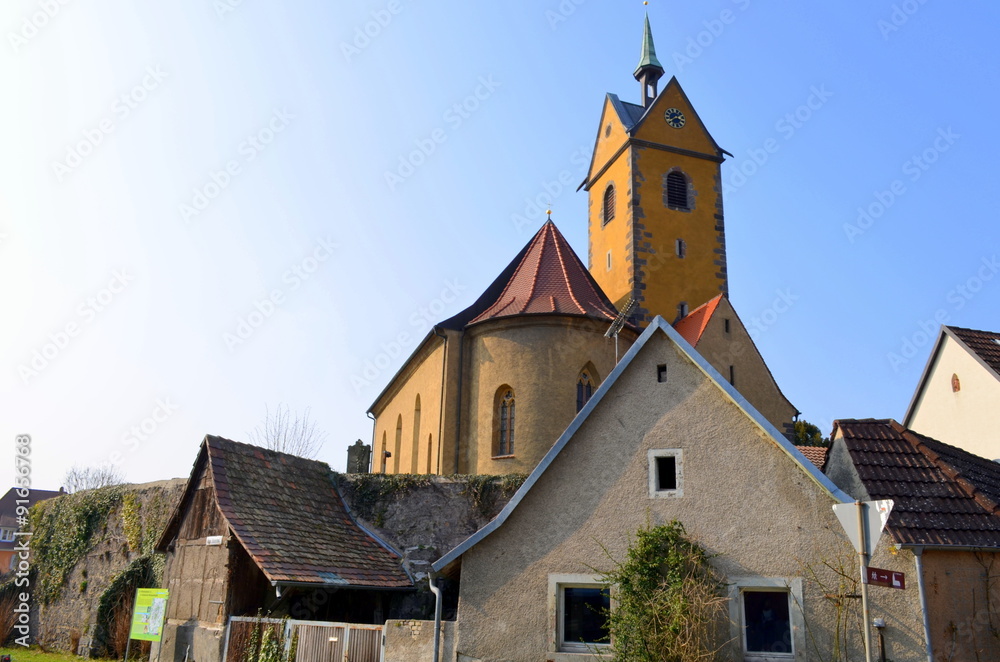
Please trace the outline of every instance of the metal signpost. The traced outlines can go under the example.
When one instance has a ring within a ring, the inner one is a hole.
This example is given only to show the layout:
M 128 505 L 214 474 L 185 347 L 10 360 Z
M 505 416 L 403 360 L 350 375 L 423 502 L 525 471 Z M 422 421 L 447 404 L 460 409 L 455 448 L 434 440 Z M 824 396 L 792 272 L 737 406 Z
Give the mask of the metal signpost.
M 864 625 L 865 660 L 871 662 L 871 638 L 867 586 L 868 588 L 868 560 L 876 548 L 893 506 L 893 500 L 881 500 L 876 501 L 835 504 L 833 510 L 859 555 L 863 619 Z
M 169 596 L 169 590 L 163 589 L 137 588 L 134 600 L 130 630 L 125 655 L 125 662 L 127 662 L 132 639 L 160 642 L 165 615 L 166 602 Z

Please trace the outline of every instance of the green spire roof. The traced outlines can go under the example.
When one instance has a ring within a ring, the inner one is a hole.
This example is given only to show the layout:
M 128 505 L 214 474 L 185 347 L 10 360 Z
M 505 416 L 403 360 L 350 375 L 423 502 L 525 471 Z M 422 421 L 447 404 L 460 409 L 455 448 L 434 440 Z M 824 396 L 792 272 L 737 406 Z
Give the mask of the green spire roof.
M 664 71 L 662 66 L 656 57 L 650 25 L 647 12 L 645 19 L 644 30 L 640 60 L 633 75 L 637 77 L 644 68 L 651 67 L 658 69 L 661 73 Z

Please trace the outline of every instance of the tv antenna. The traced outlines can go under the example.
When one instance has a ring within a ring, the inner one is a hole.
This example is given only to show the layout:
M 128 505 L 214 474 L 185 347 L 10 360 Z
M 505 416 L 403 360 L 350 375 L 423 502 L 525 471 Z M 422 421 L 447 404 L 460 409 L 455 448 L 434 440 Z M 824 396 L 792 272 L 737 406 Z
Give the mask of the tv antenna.
M 623 327 L 632 311 L 636 305 L 636 300 L 631 296 L 621 309 L 605 334 L 605 338 L 614 338 L 615 344 L 615 364 L 619 359 L 618 336 L 620 331 Z

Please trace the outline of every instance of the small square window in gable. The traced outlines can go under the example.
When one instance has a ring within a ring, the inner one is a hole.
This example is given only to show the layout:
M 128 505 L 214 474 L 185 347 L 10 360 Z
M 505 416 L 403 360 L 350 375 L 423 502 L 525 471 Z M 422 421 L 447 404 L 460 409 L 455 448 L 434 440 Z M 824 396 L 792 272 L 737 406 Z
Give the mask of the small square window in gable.
M 650 498 L 674 498 L 683 496 L 683 458 L 681 449 L 650 449 L 648 453 L 648 489 Z

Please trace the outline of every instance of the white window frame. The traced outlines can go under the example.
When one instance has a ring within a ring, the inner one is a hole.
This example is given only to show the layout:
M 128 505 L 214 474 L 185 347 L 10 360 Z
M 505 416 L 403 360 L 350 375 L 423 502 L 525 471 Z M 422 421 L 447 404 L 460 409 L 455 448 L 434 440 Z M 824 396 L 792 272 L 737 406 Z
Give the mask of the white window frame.
M 799 578 L 755 577 L 729 577 L 729 604 L 732 641 L 739 643 L 743 662 L 794 662 L 805 658 L 806 645 L 805 638 L 805 619 L 803 611 L 803 580 Z M 792 653 L 773 653 L 747 652 L 746 647 L 746 630 L 742 594 L 747 591 L 769 591 L 788 594 Z
M 647 454 L 648 464 L 648 484 L 649 498 L 655 499 L 664 498 L 678 498 L 683 497 L 683 449 L 650 449 Z M 661 457 L 674 457 L 675 465 L 676 489 L 670 490 L 658 490 L 658 473 L 656 460 Z
M 549 654 L 545 658 L 557 662 L 568 662 L 582 659 L 582 655 L 591 657 L 610 651 L 611 643 L 582 644 L 578 642 L 563 642 L 564 616 L 564 588 L 597 588 L 608 589 L 607 584 L 600 582 L 599 575 L 554 573 L 548 575 L 548 606 L 549 620 L 554 626 L 549 635 Z M 612 594 L 612 608 L 614 605 L 614 599 Z

